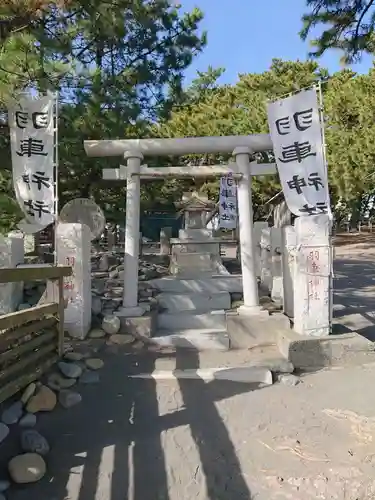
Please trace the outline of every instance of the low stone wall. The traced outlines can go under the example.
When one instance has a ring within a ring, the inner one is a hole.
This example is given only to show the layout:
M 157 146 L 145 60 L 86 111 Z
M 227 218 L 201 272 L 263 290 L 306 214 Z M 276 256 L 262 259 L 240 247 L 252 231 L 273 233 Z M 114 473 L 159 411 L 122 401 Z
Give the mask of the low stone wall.
M 261 286 L 268 291 L 274 301 L 281 303 L 285 314 L 294 320 L 294 329 L 298 334 L 319 337 L 328 335 L 330 331 L 332 314 L 331 284 L 332 262 L 333 258 L 330 227 L 331 223 L 327 215 L 323 214 L 301 218 L 297 218 L 294 226 L 287 226 L 283 228 L 263 228 L 260 233 L 260 241 L 256 243 L 260 250 L 260 278 Z
M 0 268 L 15 268 L 24 262 L 24 239 L 22 233 L 15 232 L 7 234 L 8 237 L 0 236 Z M 16 311 L 22 301 L 24 284 L 21 282 L 16 283 L 8 283 L 0 284 L 0 315 Z

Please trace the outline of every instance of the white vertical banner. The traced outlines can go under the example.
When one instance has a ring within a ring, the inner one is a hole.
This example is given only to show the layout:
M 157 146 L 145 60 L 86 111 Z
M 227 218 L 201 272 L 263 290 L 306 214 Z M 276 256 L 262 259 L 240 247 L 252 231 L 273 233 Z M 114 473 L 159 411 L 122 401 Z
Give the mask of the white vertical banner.
M 320 112 L 316 88 L 305 90 L 291 96 L 268 104 L 267 108 L 268 120 L 276 163 L 286 202 L 291 212 L 298 216 L 311 215 L 316 215 L 320 213 L 327 213 L 331 216 L 327 173 L 322 136 L 322 129 L 323 125 L 320 120 Z
M 26 218 L 20 222 L 19 227 L 27 233 L 33 233 L 41 230 L 56 219 L 56 187 L 54 171 L 56 165 L 55 150 L 55 135 L 57 124 L 54 123 L 54 114 L 56 97 L 52 94 L 35 100 L 31 97 L 22 97 L 10 106 L 8 110 L 10 133 L 11 150 L 13 177 L 13 183 L 17 200 Z
M 237 187 L 235 181 L 230 173 L 228 176 L 222 177 L 221 176 L 220 183 L 219 210 L 219 227 L 227 229 L 233 229 L 237 227 Z

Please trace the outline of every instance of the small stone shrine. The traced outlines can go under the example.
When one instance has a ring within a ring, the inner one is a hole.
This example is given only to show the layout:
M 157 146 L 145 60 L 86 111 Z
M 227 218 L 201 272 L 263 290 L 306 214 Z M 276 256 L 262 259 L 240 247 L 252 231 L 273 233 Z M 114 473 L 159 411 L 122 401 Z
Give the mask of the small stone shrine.
M 183 218 L 183 224 L 184 228 L 179 230 L 179 238 L 171 238 L 172 247 L 171 268 L 171 274 L 188 277 L 203 274 L 209 276 L 216 274 L 228 274 L 221 261 L 219 239 L 214 238 L 213 231 L 206 228 L 206 222 L 210 213 L 215 209 L 216 204 L 208 199 L 205 194 L 194 192 L 183 193 L 182 201 L 174 204 Z

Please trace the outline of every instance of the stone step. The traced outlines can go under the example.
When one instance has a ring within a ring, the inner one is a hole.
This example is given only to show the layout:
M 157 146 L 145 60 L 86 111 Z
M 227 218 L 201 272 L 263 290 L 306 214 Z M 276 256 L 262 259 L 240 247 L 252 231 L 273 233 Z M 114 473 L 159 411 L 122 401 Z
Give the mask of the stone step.
M 156 336 L 151 338 L 153 342 L 161 347 L 168 347 L 194 349 L 200 351 L 214 350 L 215 351 L 226 351 L 230 349 L 230 340 L 225 330 L 208 328 L 206 329 L 196 329 L 192 328 L 173 332 L 161 329 L 156 332 Z
M 206 241 L 210 240 L 213 236 L 213 231 L 205 228 L 200 228 L 202 229 L 180 229 L 179 232 L 179 237 L 181 240 L 198 239 L 203 240 L 201 241 Z
M 179 279 L 195 280 L 196 279 L 208 279 L 213 277 L 216 273 L 214 270 L 205 271 L 201 270 L 199 271 L 195 269 L 177 268 L 178 269 L 171 267 L 172 270 L 171 274 L 175 277 Z M 186 292 L 182 292 L 180 293 L 184 293 Z
M 167 309 L 169 313 L 176 313 L 186 311 L 193 311 L 201 313 L 208 312 L 214 310 L 231 309 L 231 298 L 229 292 L 223 291 L 214 293 L 192 293 L 180 294 L 163 292 L 157 296 L 159 305 Z
M 186 311 L 178 313 L 169 313 L 165 312 L 158 315 L 157 322 L 157 328 L 168 330 L 172 332 L 190 329 L 215 329 L 226 330 L 226 316 L 224 310 L 219 310 L 217 311 L 213 311 L 209 313 L 195 314 L 194 311 Z
M 181 253 L 176 253 L 172 255 L 172 263 L 179 269 L 189 269 L 198 271 L 200 270 L 205 271 L 209 271 L 213 269 L 211 254 L 206 252 L 204 253 L 185 252 Z
M 199 278 L 189 279 L 191 278 L 182 279 L 175 277 L 168 277 L 151 280 L 150 279 L 149 284 L 163 292 L 176 293 L 215 293 L 221 291 L 227 291 L 231 293 L 238 292 L 242 292 L 242 276 L 237 276 L 230 275 L 226 276 L 215 276 L 201 279 Z
M 154 370 L 167 370 L 174 371 L 182 366 L 188 368 L 210 369 L 218 367 L 224 367 L 232 369 L 239 367 L 263 367 L 268 369 L 274 373 L 292 373 L 294 370 L 293 364 L 283 357 L 278 349 L 276 345 L 268 346 L 255 346 L 251 349 L 235 349 L 230 338 L 230 350 L 221 352 L 210 352 L 210 350 L 203 350 L 197 354 L 195 358 L 189 358 L 190 354 L 186 352 L 186 356 L 160 357 L 155 360 Z

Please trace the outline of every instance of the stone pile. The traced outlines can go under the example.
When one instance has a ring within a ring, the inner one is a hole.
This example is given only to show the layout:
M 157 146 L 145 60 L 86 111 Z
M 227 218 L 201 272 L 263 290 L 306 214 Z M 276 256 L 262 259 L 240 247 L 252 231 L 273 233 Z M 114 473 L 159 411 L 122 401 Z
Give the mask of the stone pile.
M 97 325 L 99 320 L 100 324 L 104 316 L 112 315 L 122 304 L 124 279 L 124 260 L 123 253 L 114 251 L 108 252 L 95 250 L 92 254 L 91 260 L 92 278 L 92 303 L 93 325 Z M 139 282 L 138 299 L 140 303 L 148 303 L 151 309 L 156 307 L 157 303 L 154 297 L 158 292 L 146 281 L 168 275 L 168 268 L 169 262 L 162 256 L 151 255 L 139 259 Z
M 109 251 L 103 251 L 97 246 L 93 245 L 92 250 L 91 265 L 92 271 L 91 275 L 92 279 L 92 302 L 93 324 L 95 326 L 99 324 L 105 315 L 110 315 L 121 306 L 123 294 L 124 274 L 124 259 L 123 252 Z M 146 283 L 149 280 L 168 275 L 168 270 L 169 262 L 167 256 L 151 255 L 139 259 L 139 287 L 138 298 L 140 303 L 145 302 L 150 304 L 150 308 L 153 308 L 156 302 L 151 299 L 158 293 Z M 44 281 L 25 282 L 24 287 L 23 298 L 17 309 L 22 310 L 35 306 L 41 298 L 45 291 L 46 285 Z M 36 264 L 43 264 L 42 260 L 34 257 L 29 263 Z
M 0 470 L 0 500 L 4 500 L 4 494 L 11 486 L 12 482 L 18 484 L 27 484 L 39 481 L 45 474 L 47 470 L 47 465 L 46 461 L 50 452 L 50 446 L 46 438 L 39 433 L 35 428 L 38 422 L 38 413 L 43 412 L 51 412 L 59 405 L 66 410 L 82 402 L 81 394 L 72 388 L 78 384 L 92 384 L 100 382 L 99 371 L 104 365 L 103 361 L 99 358 L 91 356 L 91 352 L 82 353 L 68 350 L 61 361 L 56 365 L 53 371 L 46 375 L 44 383 L 38 382 L 30 384 L 23 392 L 20 398 L 5 408 L 0 417 L 0 454 L 1 452 L 1 444 L 13 434 L 13 429 L 16 425 L 19 429 L 19 446 L 21 453 L 10 460 L 8 464 L 8 473 L 9 479 L 4 477 L 3 472 Z M 93 330 L 94 338 L 99 338 L 99 330 Z M 100 329 L 101 337 L 105 337 L 106 332 Z

